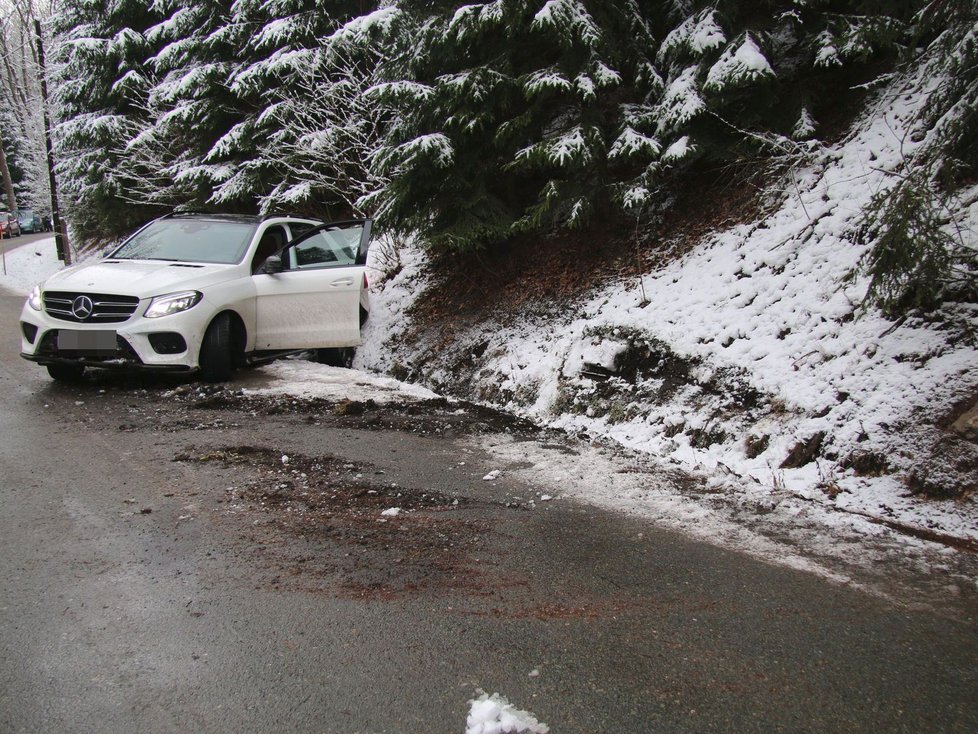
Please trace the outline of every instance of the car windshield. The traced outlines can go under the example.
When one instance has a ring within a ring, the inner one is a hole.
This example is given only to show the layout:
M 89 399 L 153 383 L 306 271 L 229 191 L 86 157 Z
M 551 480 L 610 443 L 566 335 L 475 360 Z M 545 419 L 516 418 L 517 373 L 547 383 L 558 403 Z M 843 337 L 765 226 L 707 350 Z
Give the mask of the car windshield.
M 164 219 L 153 222 L 122 245 L 109 256 L 113 259 L 138 259 L 233 264 L 242 260 L 256 228 L 255 224 L 243 222 L 234 222 L 199 219 Z

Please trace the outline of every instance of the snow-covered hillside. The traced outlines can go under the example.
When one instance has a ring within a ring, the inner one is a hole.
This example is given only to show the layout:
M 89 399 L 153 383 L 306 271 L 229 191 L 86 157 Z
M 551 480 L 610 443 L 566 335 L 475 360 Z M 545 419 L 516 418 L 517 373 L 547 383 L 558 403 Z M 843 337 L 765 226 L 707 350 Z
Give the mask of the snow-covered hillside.
M 931 83 L 922 77 L 889 90 L 843 142 L 812 154 L 808 167 L 793 172 L 771 196 L 771 206 L 758 220 L 712 234 L 684 257 L 640 279 L 611 283 L 566 308 L 563 317 L 544 321 L 530 315 L 485 320 L 447 345 L 408 333 L 403 310 L 425 288 L 423 253 L 407 249 L 402 270 L 374 293 L 375 313 L 358 364 L 380 370 L 406 368 L 438 390 L 499 405 L 553 426 L 607 438 L 664 462 L 702 475 L 727 492 L 769 496 L 775 505 L 784 495 L 932 533 L 978 541 L 978 506 L 972 494 L 978 487 L 978 452 L 974 427 L 950 426 L 978 401 L 978 354 L 974 340 L 976 311 L 958 311 L 958 328 L 911 318 L 894 323 L 863 307 L 867 278 L 848 278 L 868 250 L 853 237 L 857 219 L 874 194 L 892 187 L 917 147 L 927 143 L 927 132 L 914 128 Z M 978 205 L 974 190 L 966 193 L 949 226 L 973 245 L 978 237 Z

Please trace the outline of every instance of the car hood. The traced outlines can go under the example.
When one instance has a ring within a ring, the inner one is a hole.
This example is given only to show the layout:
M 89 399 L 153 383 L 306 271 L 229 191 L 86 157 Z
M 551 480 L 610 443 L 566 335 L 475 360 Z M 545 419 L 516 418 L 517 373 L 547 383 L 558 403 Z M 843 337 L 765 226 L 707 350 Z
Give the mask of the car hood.
M 240 266 L 223 264 L 191 264 L 160 261 L 116 260 L 109 259 L 94 263 L 77 265 L 63 270 L 50 277 L 42 286 L 45 291 L 58 290 L 124 295 L 146 298 L 184 290 L 200 289 L 234 277 Z

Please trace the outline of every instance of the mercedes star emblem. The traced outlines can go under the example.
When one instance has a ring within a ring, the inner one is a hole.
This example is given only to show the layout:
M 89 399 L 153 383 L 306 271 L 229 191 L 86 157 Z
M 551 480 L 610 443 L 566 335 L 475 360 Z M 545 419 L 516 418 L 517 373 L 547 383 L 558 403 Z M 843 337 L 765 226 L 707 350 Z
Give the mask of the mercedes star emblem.
M 74 299 L 72 306 L 72 313 L 78 320 L 84 320 L 91 316 L 94 309 L 93 301 L 88 296 L 80 295 Z

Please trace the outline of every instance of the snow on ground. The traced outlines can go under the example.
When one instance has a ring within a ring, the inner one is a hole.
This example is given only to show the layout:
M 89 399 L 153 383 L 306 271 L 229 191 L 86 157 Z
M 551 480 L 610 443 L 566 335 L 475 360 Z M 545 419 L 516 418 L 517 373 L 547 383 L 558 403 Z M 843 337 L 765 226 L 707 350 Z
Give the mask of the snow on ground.
M 3 268 L 0 272 L 0 285 L 8 290 L 26 296 L 33 287 L 61 268 L 63 264 L 58 260 L 54 236 L 26 244 L 13 240 L 0 240 L 0 246 L 3 250 Z
M 827 547 L 837 532 L 873 539 L 890 533 L 881 522 L 978 541 L 978 505 L 975 497 L 943 501 L 910 496 L 903 480 L 933 443 L 935 430 L 926 423 L 974 393 L 978 384 L 978 349 L 922 321 L 892 322 L 860 306 L 868 284 L 864 277 L 848 278 L 867 250 L 851 234 L 862 210 L 874 194 L 894 185 L 902 164 L 925 139 L 907 134 L 926 96 L 911 86 L 891 95 L 843 143 L 816 154 L 806 170 L 797 171 L 780 201 L 760 220 L 713 234 L 681 259 L 636 281 L 612 284 L 567 311 L 565 318 L 510 317 L 471 328 L 452 344 L 425 343 L 423 335 L 405 339 L 404 309 L 423 288 L 423 258 L 408 246 L 403 269 L 374 290 L 374 312 L 397 315 L 368 325 L 367 344 L 358 357 L 358 366 L 388 370 L 398 364 L 414 366 L 428 383 L 467 399 L 484 399 L 567 432 L 608 438 L 660 464 L 694 474 L 731 505 L 757 508 L 770 524 L 802 525 L 810 542 Z M 693 501 L 674 488 L 658 486 L 652 473 L 625 477 L 591 472 L 591 458 L 580 458 L 580 478 L 566 477 L 550 461 L 522 471 L 525 477 L 568 484 L 563 494 L 644 514 L 697 534 L 712 535 L 718 526 L 699 523 L 712 513 L 709 495 Z M 793 448 L 822 436 L 818 459 L 782 467 Z M 957 212 L 962 232 L 974 240 L 978 228 L 978 203 Z M 632 358 L 644 360 L 647 376 L 623 380 L 614 369 Z M 858 457 L 877 457 L 888 466 L 881 477 L 852 467 Z M 505 462 L 528 450 L 502 441 L 488 447 Z M 456 375 L 463 354 L 475 366 Z
M 438 398 L 437 394 L 421 386 L 402 382 L 378 374 L 323 365 L 302 359 L 287 359 L 277 361 L 241 374 L 236 381 L 246 395 L 267 396 L 294 396 L 306 399 L 319 398 L 336 401 L 346 400 L 364 402 L 371 400 L 378 403 L 417 401 Z

